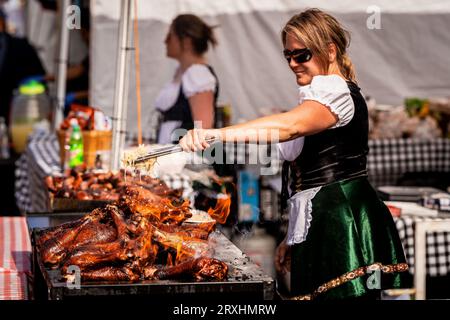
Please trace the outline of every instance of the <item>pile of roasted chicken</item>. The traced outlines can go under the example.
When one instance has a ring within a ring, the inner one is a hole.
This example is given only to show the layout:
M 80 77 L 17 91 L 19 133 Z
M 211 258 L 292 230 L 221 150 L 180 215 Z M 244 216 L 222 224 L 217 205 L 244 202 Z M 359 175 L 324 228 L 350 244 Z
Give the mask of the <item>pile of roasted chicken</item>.
M 60 269 L 63 277 L 70 278 L 74 266 L 79 268 L 82 281 L 133 281 L 153 279 L 164 279 L 187 278 L 199 280 L 221 280 L 227 277 L 228 268 L 226 264 L 211 257 L 213 248 L 208 244 L 208 237 L 215 228 L 215 222 L 193 223 L 184 222 L 192 216 L 188 201 L 178 201 L 155 193 L 141 186 L 131 186 L 127 185 L 122 187 L 118 202 L 96 209 L 79 219 L 38 233 L 36 243 L 42 261 L 47 267 Z
M 120 196 L 126 186 L 140 186 L 152 191 L 153 194 L 173 199 L 179 198 L 183 190 L 172 189 L 168 188 L 166 184 L 160 180 L 146 175 L 141 176 L 133 175 L 129 172 L 120 171 L 116 173 L 109 172 L 105 173 L 97 173 L 78 168 L 76 169 L 67 170 L 63 176 L 49 176 L 45 178 L 45 183 L 52 197 L 57 198 L 68 198 L 82 200 L 101 200 L 118 201 Z

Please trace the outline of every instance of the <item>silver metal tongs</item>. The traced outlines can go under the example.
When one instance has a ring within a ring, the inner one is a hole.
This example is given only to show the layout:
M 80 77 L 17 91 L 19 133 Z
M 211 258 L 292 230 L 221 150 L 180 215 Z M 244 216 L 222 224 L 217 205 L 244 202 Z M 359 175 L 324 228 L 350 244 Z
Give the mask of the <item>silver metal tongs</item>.
M 170 154 L 182 152 L 183 151 L 180 145 L 173 145 L 175 146 L 162 147 L 155 149 L 144 155 L 137 158 L 133 161 L 135 164 L 145 162 L 151 159 Z M 208 138 L 207 137 L 206 142 L 210 144 L 219 141 L 215 138 Z

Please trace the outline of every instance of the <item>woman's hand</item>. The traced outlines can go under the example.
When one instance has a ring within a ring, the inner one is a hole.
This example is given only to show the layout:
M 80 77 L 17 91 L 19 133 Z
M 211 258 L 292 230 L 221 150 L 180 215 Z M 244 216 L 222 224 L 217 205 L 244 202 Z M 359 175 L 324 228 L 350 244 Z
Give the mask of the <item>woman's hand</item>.
M 276 250 L 275 257 L 275 265 L 276 269 L 279 273 L 284 274 L 287 272 L 290 272 L 291 262 L 291 250 L 289 244 L 288 246 L 285 238 L 279 245 Z
M 210 147 L 210 145 L 207 141 L 207 139 L 214 139 L 221 140 L 221 135 L 219 129 L 194 129 L 187 132 L 187 133 L 179 142 L 180 145 L 185 152 L 194 152 L 204 150 Z

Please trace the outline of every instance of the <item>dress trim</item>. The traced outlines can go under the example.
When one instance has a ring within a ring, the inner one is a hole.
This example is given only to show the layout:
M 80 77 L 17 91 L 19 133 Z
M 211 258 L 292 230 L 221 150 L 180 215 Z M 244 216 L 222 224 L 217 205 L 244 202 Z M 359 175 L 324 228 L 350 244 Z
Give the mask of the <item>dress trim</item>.
M 409 267 L 407 263 L 401 263 L 393 265 L 383 265 L 380 263 L 375 263 L 368 266 L 364 266 L 344 274 L 327 282 L 319 287 L 311 294 L 305 295 L 301 295 L 290 298 L 290 300 L 312 300 L 320 294 L 324 293 L 345 283 L 367 274 L 367 271 L 371 271 L 380 270 L 384 273 L 388 273 L 401 272 L 407 271 Z

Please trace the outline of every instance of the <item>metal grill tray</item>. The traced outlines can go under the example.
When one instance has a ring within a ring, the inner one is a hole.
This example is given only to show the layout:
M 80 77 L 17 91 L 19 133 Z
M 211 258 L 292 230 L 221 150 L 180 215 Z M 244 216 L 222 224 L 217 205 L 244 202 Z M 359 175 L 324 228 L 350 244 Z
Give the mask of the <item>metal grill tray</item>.
M 187 297 L 191 298 L 196 297 L 216 298 L 223 297 L 241 297 L 270 300 L 274 298 L 275 287 L 274 280 L 270 277 L 264 274 L 262 269 L 254 263 L 228 239 L 221 232 L 216 232 L 215 236 L 216 242 L 216 249 L 214 257 L 226 263 L 229 267 L 228 278 L 224 281 L 204 281 L 200 282 L 180 280 L 148 280 L 136 282 L 82 282 L 79 289 L 71 289 L 61 277 L 60 270 L 46 268 L 40 259 L 40 255 L 35 245 L 36 236 L 38 229 L 34 229 L 32 238 L 33 246 L 33 260 L 35 264 L 35 271 L 36 281 L 43 280 L 41 285 L 45 287 L 48 299 L 57 299 L 80 298 L 88 296 L 119 296 L 138 295 L 159 296 L 159 298 L 175 296 Z

